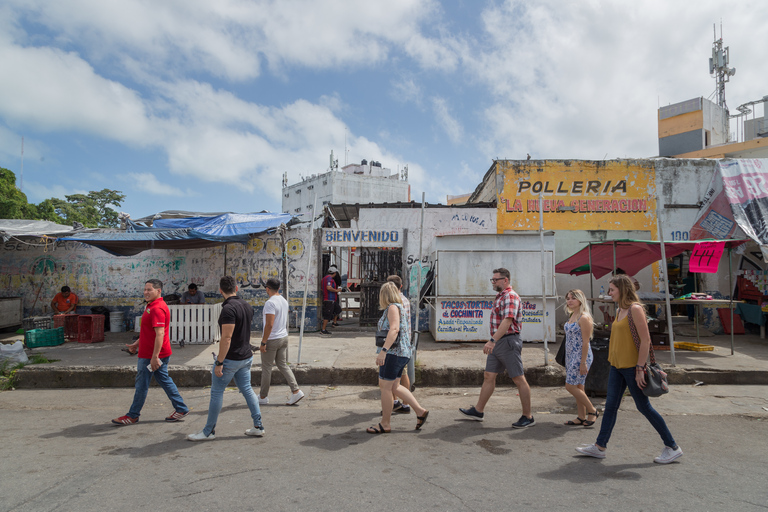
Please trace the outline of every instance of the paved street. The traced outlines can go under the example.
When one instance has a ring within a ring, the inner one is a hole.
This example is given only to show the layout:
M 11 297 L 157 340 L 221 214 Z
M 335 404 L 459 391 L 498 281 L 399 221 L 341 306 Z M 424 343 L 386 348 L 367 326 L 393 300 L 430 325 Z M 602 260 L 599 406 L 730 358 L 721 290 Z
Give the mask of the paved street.
M 386 507 L 401 510 L 694 510 L 698 511 L 765 510 L 768 498 L 765 481 L 768 449 L 768 390 L 763 386 L 674 386 L 670 395 L 654 400 L 686 454 L 680 462 L 663 467 L 652 462 L 663 446 L 649 425 L 626 399 L 605 460 L 579 458 L 573 447 L 594 441 L 597 431 L 561 425 L 574 416 L 573 400 L 560 388 L 533 388 L 535 427 L 520 431 L 509 429 L 520 413 L 515 388 L 500 388 L 492 399 L 484 423 L 462 420 L 456 409 L 474 402 L 478 389 L 421 388 L 415 394 L 432 411 L 424 431 L 414 432 L 414 414 L 395 416 L 392 435 L 367 435 L 363 428 L 378 422 L 379 405 L 377 388 L 314 386 L 299 406 L 264 405 L 265 438 L 244 437 L 250 418 L 242 397 L 235 391 L 227 391 L 214 442 L 190 443 L 184 436 L 203 428 L 210 391 L 202 388 L 181 389 L 193 411 L 184 422 L 168 424 L 162 420 L 172 410 L 162 391 L 153 387 L 139 424 L 125 427 L 111 426 L 109 419 L 125 414 L 134 392 L 129 389 L 25 390 L 0 393 L 0 430 L 3 434 L 0 491 L 0 510 L 130 510 L 150 507 L 165 510 L 371 510 Z M 287 387 L 275 386 L 270 397 L 274 403 L 287 394 Z

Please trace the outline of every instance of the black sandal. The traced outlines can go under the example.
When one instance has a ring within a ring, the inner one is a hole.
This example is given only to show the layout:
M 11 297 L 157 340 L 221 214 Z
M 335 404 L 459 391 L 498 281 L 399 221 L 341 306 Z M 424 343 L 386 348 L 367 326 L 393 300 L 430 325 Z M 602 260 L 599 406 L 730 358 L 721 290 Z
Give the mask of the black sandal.
M 417 423 L 415 429 L 419 431 L 426 422 L 429 414 L 429 411 L 425 411 L 425 413 L 421 416 L 417 416 Z
M 586 420 L 578 417 L 577 416 L 576 421 L 570 420 L 563 424 L 565 425 L 570 426 L 583 426 L 586 422 Z
M 586 427 L 590 427 L 594 425 L 596 421 L 599 416 L 599 411 L 596 409 L 597 410 L 593 413 L 587 413 L 587 416 L 594 416 L 596 420 L 591 421 L 585 420 L 583 424 Z
M 366 432 L 370 434 L 382 434 L 391 433 L 391 429 L 388 430 L 384 429 L 381 423 L 379 423 L 377 428 L 376 426 L 372 426 L 367 429 Z

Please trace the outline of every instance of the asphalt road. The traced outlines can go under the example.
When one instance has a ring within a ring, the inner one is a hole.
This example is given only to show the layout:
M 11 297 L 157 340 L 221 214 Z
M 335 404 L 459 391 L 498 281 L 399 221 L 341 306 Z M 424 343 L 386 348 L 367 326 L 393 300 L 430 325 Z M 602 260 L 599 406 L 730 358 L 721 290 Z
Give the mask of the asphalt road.
M 674 386 L 671 394 L 654 401 L 686 455 L 679 462 L 664 466 L 651 462 L 663 447 L 656 433 L 626 398 L 604 461 L 580 457 L 573 448 L 594 441 L 598 431 L 561 425 L 574 416 L 573 401 L 562 389 L 533 388 L 535 427 L 516 431 L 509 427 L 520 415 L 515 388 L 499 389 L 490 402 L 485 423 L 462 420 L 456 409 L 474 402 L 478 389 L 419 388 L 416 395 L 432 413 L 423 431 L 414 431 L 414 414 L 394 416 L 392 435 L 366 435 L 364 428 L 379 421 L 378 389 L 371 387 L 330 388 L 319 386 L 305 389 L 308 395 L 298 406 L 269 405 L 262 408 L 267 435 L 261 439 L 242 435 L 251 422 L 246 405 L 237 391 L 227 391 L 214 442 L 189 443 L 184 436 L 201 429 L 206 419 L 209 391 L 202 388 L 181 389 L 186 402 L 195 408 L 185 421 L 174 424 L 162 421 L 172 410 L 162 390 L 152 388 L 139 424 L 121 427 L 110 425 L 109 419 L 125 414 L 132 398 L 132 389 L 29 390 L 0 393 L 0 510 L 68 510 L 89 511 L 151 509 L 169 511 L 216 510 L 473 510 L 629 510 L 764 511 L 768 506 L 768 435 L 768 391 L 762 386 Z M 287 387 L 277 386 L 270 397 L 273 403 L 286 394 Z

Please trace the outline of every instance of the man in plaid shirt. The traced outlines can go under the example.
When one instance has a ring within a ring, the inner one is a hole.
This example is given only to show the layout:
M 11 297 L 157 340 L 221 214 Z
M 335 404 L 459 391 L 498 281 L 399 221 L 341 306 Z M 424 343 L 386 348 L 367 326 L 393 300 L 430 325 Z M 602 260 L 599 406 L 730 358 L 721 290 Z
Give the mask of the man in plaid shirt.
M 466 409 L 460 408 L 460 412 L 469 418 L 478 421 L 484 421 L 484 408 L 494 391 L 497 375 L 505 369 L 517 387 L 522 407 L 522 415 L 518 421 L 512 424 L 512 428 L 526 428 L 536 424 L 531 412 L 530 386 L 525 378 L 521 355 L 522 343 L 519 335 L 522 321 L 521 303 L 520 296 L 510 287 L 510 271 L 504 268 L 493 270 L 492 286 L 497 293 L 490 318 L 491 328 L 491 338 L 482 348 L 487 357 L 484 379 L 477 404 Z

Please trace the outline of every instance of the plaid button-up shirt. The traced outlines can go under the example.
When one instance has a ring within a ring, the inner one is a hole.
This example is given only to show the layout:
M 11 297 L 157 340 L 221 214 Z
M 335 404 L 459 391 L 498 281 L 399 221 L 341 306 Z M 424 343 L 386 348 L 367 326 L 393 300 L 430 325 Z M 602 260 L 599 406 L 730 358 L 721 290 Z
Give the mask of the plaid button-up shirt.
M 521 304 L 521 300 L 519 296 L 511 287 L 507 287 L 506 289 L 498 293 L 494 301 L 493 307 L 491 311 L 490 320 L 491 325 L 490 327 L 491 337 L 495 334 L 504 318 L 511 318 L 512 322 L 508 330 L 504 335 L 520 333 L 522 320 Z

